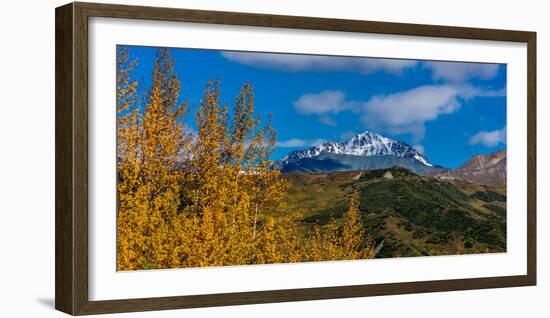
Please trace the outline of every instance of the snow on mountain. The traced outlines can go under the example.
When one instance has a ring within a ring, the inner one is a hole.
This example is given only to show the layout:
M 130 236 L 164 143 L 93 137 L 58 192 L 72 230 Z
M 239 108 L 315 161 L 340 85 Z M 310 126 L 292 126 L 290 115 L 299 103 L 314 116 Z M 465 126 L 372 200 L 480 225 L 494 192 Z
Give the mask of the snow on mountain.
M 312 158 L 324 154 L 338 154 L 360 156 L 394 156 L 403 158 L 414 159 L 426 166 L 430 167 L 434 166 L 429 163 L 426 157 L 408 144 L 404 142 L 394 140 L 373 132 L 366 131 L 354 136 L 349 141 L 335 141 L 325 142 L 317 146 L 312 147 L 306 150 L 299 150 L 293 151 L 279 161 L 284 165 L 295 163 L 304 158 Z

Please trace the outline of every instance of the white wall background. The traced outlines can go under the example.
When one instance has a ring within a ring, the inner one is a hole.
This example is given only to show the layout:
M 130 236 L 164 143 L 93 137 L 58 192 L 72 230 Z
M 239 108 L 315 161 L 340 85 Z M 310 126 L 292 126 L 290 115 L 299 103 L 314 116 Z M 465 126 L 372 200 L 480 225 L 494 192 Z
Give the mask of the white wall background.
M 451 1 L 354 1 L 350 0 L 328 1 L 285 0 L 179 1 L 158 0 L 118 1 L 103 0 L 109 2 L 174 7 L 372 20 L 525 30 L 538 31 L 538 176 L 539 282 L 537 287 L 516 288 L 333 300 L 213 308 L 113 315 L 115 317 L 182 317 L 298 317 L 303 316 L 332 317 L 344 314 L 363 316 L 394 317 L 402 316 L 415 317 L 549 317 L 550 276 L 548 270 L 550 236 L 545 230 L 549 225 L 548 211 L 550 198 L 546 193 L 549 175 L 550 145 L 543 140 L 550 138 L 549 112 L 544 106 L 550 98 L 545 88 L 550 84 L 550 25 L 545 1 L 528 0 L 518 1 L 487 1 L 471 0 Z M 3 3 L 0 14 L 0 216 L 0 317 L 60 317 L 64 315 L 53 310 L 54 284 L 54 9 L 65 1 L 14 1 Z

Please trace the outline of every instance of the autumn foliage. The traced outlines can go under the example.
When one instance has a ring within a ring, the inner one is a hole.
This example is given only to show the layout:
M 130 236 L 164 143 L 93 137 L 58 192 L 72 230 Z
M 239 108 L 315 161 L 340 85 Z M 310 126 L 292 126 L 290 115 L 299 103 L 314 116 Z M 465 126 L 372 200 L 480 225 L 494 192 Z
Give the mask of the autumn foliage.
M 130 60 L 128 49 L 119 48 L 117 54 L 117 157 L 118 191 L 117 266 L 119 270 L 235 265 L 372 258 L 375 250 L 362 227 L 357 194 L 352 196 L 349 208 L 340 222 L 334 220 L 325 225 L 306 228 L 301 224 L 302 212 L 285 203 L 285 195 L 289 185 L 278 170 L 271 169 L 270 156 L 275 146 L 276 134 L 271 125 L 271 119 L 255 116 L 253 87 L 247 82 L 243 85 L 232 106 L 223 104 L 220 98 L 220 81 L 211 81 L 206 85 L 203 96 L 194 113 L 196 131 L 186 125 L 191 114 L 187 102 L 179 102 L 181 84 L 174 70 L 174 61 L 168 49 L 159 49 L 152 77 L 152 83 L 145 98 L 138 94 L 138 82 L 131 77 L 138 61 Z

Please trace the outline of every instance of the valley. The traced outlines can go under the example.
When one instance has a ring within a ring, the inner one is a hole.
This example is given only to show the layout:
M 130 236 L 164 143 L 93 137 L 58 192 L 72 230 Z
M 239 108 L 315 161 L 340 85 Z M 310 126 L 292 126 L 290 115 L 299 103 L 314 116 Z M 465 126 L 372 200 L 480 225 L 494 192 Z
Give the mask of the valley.
M 506 188 L 502 185 L 484 185 L 456 179 L 444 179 L 416 174 L 405 168 L 396 166 L 386 169 L 304 173 L 300 172 L 282 174 L 291 185 L 287 195 L 288 203 L 304 212 L 303 225 L 305 229 L 317 224 L 324 225 L 332 219 L 340 220 L 347 207 L 351 194 L 356 191 L 359 195 L 361 213 L 364 227 L 369 235 L 379 247 L 377 258 L 506 252 Z
M 317 224 L 322 226 L 333 220 L 340 223 L 353 193 L 358 194 L 362 222 L 370 240 L 377 246 L 376 257 L 381 258 L 479 253 L 493 253 L 506 252 L 506 151 L 475 155 L 454 170 L 431 163 L 425 155 L 406 143 L 366 130 L 346 141 L 328 141 L 304 150 L 294 150 L 273 165 L 291 185 L 287 195 L 288 203 L 303 213 L 302 227 L 306 232 Z

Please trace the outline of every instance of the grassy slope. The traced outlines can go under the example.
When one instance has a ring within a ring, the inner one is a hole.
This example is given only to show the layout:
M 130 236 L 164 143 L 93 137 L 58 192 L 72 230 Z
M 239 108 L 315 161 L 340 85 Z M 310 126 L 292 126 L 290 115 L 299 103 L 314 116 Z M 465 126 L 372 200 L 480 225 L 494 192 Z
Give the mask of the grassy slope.
M 506 218 L 505 187 L 492 187 L 464 182 L 449 182 L 427 177 L 421 177 L 401 168 L 382 169 L 383 170 L 324 173 L 291 173 L 283 175 L 293 184 L 288 195 L 289 203 L 304 210 L 304 224 L 325 223 L 332 218 L 340 218 L 347 208 L 350 194 L 354 191 L 358 191 L 360 196 L 361 209 L 365 217 L 365 227 L 378 243 L 384 240 L 384 246 L 377 257 L 392 257 L 489 252 L 501 252 L 506 250 Z M 392 174 L 394 179 L 383 178 L 384 173 L 389 170 Z M 469 240 L 473 246 L 468 252 L 464 245 Z

